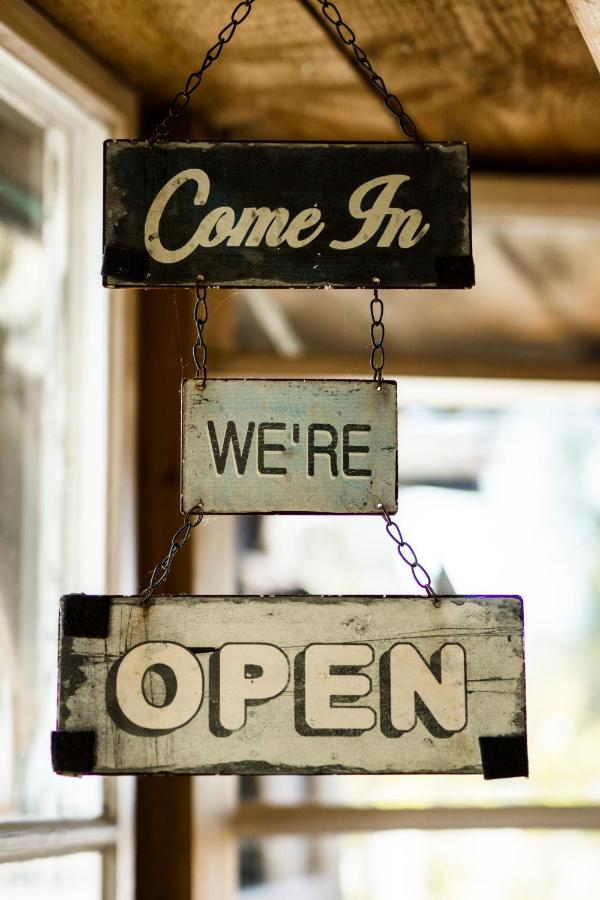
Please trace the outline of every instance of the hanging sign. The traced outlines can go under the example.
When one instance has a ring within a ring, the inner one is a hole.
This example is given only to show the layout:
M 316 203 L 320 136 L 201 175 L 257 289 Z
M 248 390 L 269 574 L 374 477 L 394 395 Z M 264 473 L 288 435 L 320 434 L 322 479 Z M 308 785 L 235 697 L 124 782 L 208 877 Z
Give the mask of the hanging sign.
M 397 510 L 397 414 L 395 381 L 383 381 L 380 391 L 370 380 L 208 379 L 203 389 L 201 378 L 182 382 L 182 511 L 212 513 L 258 513 L 291 512 L 380 514 L 379 503 L 390 512 Z
M 140 597 L 95 597 L 71 594 L 61 600 L 58 727 L 52 738 L 54 770 L 62 774 L 189 773 L 482 773 L 488 778 L 527 775 L 522 600 L 517 597 L 443 597 L 436 608 L 428 597 L 158 597 L 144 604 Z
M 114 287 L 165 287 L 193 285 L 201 273 L 206 284 L 219 286 L 340 287 L 370 287 L 375 276 L 384 288 L 466 288 L 474 284 L 471 244 L 470 190 L 468 145 L 464 143 L 370 143 L 174 142 L 156 143 L 150 148 L 145 141 L 118 140 L 105 142 L 103 284 Z

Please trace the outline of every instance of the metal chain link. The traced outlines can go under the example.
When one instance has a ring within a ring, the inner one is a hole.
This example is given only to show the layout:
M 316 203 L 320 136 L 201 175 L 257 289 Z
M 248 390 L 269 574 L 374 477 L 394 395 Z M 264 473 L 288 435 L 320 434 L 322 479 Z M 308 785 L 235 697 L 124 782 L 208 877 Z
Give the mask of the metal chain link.
M 356 42 L 355 34 L 345 21 L 336 5 L 328 0 L 317 0 L 325 17 L 335 27 L 340 38 L 345 44 L 351 47 L 357 61 L 367 72 L 374 87 L 382 94 L 386 108 L 396 119 L 400 128 L 407 137 L 415 141 L 420 140 L 417 128 L 414 122 L 405 110 L 399 98 L 388 90 L 382 78 L 374 69 L 366 53 Z
M 383 301 L 379 298 L 378 289 L 380 278 L 373 278 L 374 290 L 374 295 L 370 303 L 371 323 L 370 331 L 371 337 L 371 344 L 370 365 L 373 372 L 373 379 L 376 385 L 376 390 L 380 391 L 383 380 L 383 372 L 385 356 L 384 353 L 384 335 L 385 331 L 383 321 L 384 306 Z
M 165 556 L 153 569 L 148 586 L 142 591 L 140 595 L 144 601 L 150 598 L 155 590 L 168 576 L 174 555 L 188 542 L 192 529 L 199 525 L 203 519 L 203 514 L 196 512 L 186 512 L 183 523 L 173 536 L 169 550 Z M 197 335 L 193 348 L 193 356 L 196 367 L 196 378 L 202 380 L 202 388 L 206 387 L 206 379 L 207 346 L 204 340 L 203 331 L 208 318 L 207 295 L 207 289 L 202 275 L 197 275 L 195 283 L 195 294 L 194 317 Z
M 205 387 L 207 375 L 206 365 L 207 361 L 207 346 L 204 340 L 204 336 L 203 332 L 208 318 L 207 295 L 207 289 L 202 275 L 197 275 L 195 283 L 195 295 L 194 318 L 197 332 L 195 342 L 193 346 L 193 356 L 196 367 L 196 372 L 195 377 L 202 380 L 202 390 Z
M 219 33 L 215 44 L 208 50 L 201 66 L 190 74 L 183 89 L 177 93 L 171 102 L 167 114 L 157 123 L 148 142 L 149 148 L 157 141 L 166 139 L 175 121 L 182 116 L 190 101 L 191 96 L 201 83 L 205 73 L 221 55 L 224 47 L 233 37 L 238 27 L 249 15 L 252 10 L 255 0 L 243 0 L 235 6 L 229 21 Z M 394 117 L 403 133 L 410 139 L 416 141 L 420 140 L 417 128 L 414 122 L 405 110 L 399 98 L 388 90 L 383 79 L 374 69 L 365 51 L 357 44 L 354 32 L 344 20 L 337 6 L 328 0 L 317 0 L 325 17 L 336 29 L 339 36 L 343 43 L 351 47 L 357 62 L 366 72 L 372 84 L 383 97 L 385 106 Z
M 426 593 L 432 600 L 435 607 L 440 607 L 440 601 L 436 594 L 429 574 L 422 564 L 418 560 L 415 552 L 411 545 L 404 540 L 402 533 L 399 527 L 392 519 L 381 503 L 377 505 L 386 524 L 386 531 L 391 538 L 395 543 L 398 554 L 401 558 L 411 569 L 414 580 Z
M 255 0 L 243 0 L 235 6 L 227 25 L 219 32 L 216 43 L 208 50 L 200 68 L 190 74 L 183 89 L 176 94 L 170 105 L 167 115 L 157 123 L 147 145 L 151 147 L 155 141 L 166 139 L 175 121 L 182 116 L 190 101 L 191 96 L 201 83 L 205 73 L 219 57 L 224 47 L 233 37 L 237 28 L 248 16 L 252 10 Z
M 173 536 L 169 550 L 163 559 L 156 565 L 152 571 L 148 586 L 142 591 L 140 595 L 144 601 L 148 600 L 152 595 L 156 588 L 162 584 L 169 574 L 173 558 L 178 551 L 186 544 L 190 536 L 192 529 L 198 526 L 203 519 L 203 514 L 199 513 L 186 513 L 184 517 L 184 522 Z

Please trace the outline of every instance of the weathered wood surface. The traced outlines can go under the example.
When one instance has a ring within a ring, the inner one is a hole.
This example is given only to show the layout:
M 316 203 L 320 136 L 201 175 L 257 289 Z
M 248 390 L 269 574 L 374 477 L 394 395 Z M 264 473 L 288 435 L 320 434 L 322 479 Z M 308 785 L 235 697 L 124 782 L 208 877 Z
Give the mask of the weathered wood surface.
M 210 286 L 371 287 L 373 277 L 380 277 L 382 287 L 472 287 L 473 281 L 471 250 L 470 191 L 468 147 L 462 143 L 380 143 L 338 144 L 221 142 L 217 143 L 171 142 L 148 147 L 144 141 L 106 141 L 105 146 L 104 236 L 104 284 L 111 286 L 192 286 L 200 273 Z
M 397 510 L 397 383 L 386 380 L 378 392 L 372 380 L 208 379 L 203 390 L 201 380 L 185 380 L 182 386 L 182 511 L 200 510 L 209 513 L 255 513 L 292 512 L 377 514 L 379 502 L 389 511 Z
M 521 760 L 507 774 L 526 774 L 525 713 L 522 600 L 517 597 L 444 597 L 437 608 L 425 597 L 156 597 L 144 608 L 140 598 L 72 595 L 61 600 L 58 727 L 65 748 L 81 734 L 91 736 L 94 748 L 82 766 L 74 754 L 54 758 L 56 771 L 106 774 L 167 772 L 218 773 L 481 773 L 483 742 L 518 743 Z
M 600 105 L 600 83 L 596 69 L 568 6 L 594 8 L 596 1 L 522 0 L 500 7 L 498 0 L 450 0 L 446 2 L 407 3 L 402 0 L 362 0 L 338 5 L 372 63 L 414 118 L 422 134 L 441 139 L 469 139 L 479 167 L 492 171 L 539 169 L 579 172 L 596 170 L 600 149 L 600 117 L 591 112 Z M 232 135 L 238 139 L 335 140 L 397 140 L 396 120 L 384 110 L 381 96 L 357 77 L 352 49 L 343 45 L 323 15 L 317 20 L 302 3 L 274 2 L 254 9 L 191 100 L 177 134 Z M 162 114 L 228 18 L 222 2 L 198 3 L 192 0 L 152 4 L 150 16 L 147 0 L 36 0 L 36 5 L 129 84 L 134 85 L 145 109 Z M 173 60 L 173 65 L 150 65 L 149 60 Z M 5 3 L 5 18 L 13 13 L 14 3 Z
M 567 0 L 570 9 L 598 69 L 600 70 L 600 0 Z

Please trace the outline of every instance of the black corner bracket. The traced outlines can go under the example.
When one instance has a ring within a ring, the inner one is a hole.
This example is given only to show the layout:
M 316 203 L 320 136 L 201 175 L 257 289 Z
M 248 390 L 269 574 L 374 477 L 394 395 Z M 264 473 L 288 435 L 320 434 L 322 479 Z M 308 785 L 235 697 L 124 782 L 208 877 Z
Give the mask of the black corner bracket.
M 104 250 L 101 274 L 104 278 L 108 277 L 133 282 L 139 282 L 143 280 L 146 268 L 146 254 L 143 252 L 113 245 L 107 245 Z
M 95 733 L 91 731 L 53 731 L 51 735 L 51 748 L 52 766 L 55 773 L 63 775 L 76 775 L 91 774 L 95 765 Z
M 106 639 L 109 635 L 110 597 L 81 594 L 71 594 L 61 597 L 61 632 L 63 637 L 101 638 Z
M 435 263 L 437 286 L 447 288 L 471 288 L 475 283 L 474 263 L 472 256 L 459 256 L 438 258 Z
M 527 742 L 526 735 L 520 735 L 485 737 L 480 737 L 479 741 L 483 772 L 483 777 L 487 780 L 516 777 L 527 777 L 529 773 Z

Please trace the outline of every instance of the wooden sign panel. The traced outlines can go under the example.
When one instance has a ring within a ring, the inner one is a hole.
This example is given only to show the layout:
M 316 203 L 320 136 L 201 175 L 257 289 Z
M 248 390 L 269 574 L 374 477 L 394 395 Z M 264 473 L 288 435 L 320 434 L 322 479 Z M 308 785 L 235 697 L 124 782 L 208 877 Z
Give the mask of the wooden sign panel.
M 53 737 L 54 770 L 64 774 L 183 773 L 482 773 L 489 778 L 527 774 L 522 601 L 517 597 L 444 597 L 437 609 L 427 597 L 158 597 L 145 606 L 138 597 L 91 597 L 71 594 L 61 600 L 58 728 Z
M 182 386 L 182 510 L 210 513 L 379 513 L 378 502 L 389 511 L 397 510 L 397 421 L 396 382 L 385 381 L 378 392 L 372 380 L 208 379 L 203 390 L 201 380 L 185 380 Z
M 105 147 L 103 284 L 116 287 L 164 287 L 192 285 L 201 273 L 207 284 L 224 286 L 371 287 L 373 277 L 379 277 L 383 288 L 470 288 L 474 282 L 471 248 L 470 190 L 468 145 L 461 143 L 334 143 L 164 142 L 149 148 L 144 141 L 106 141 Z

